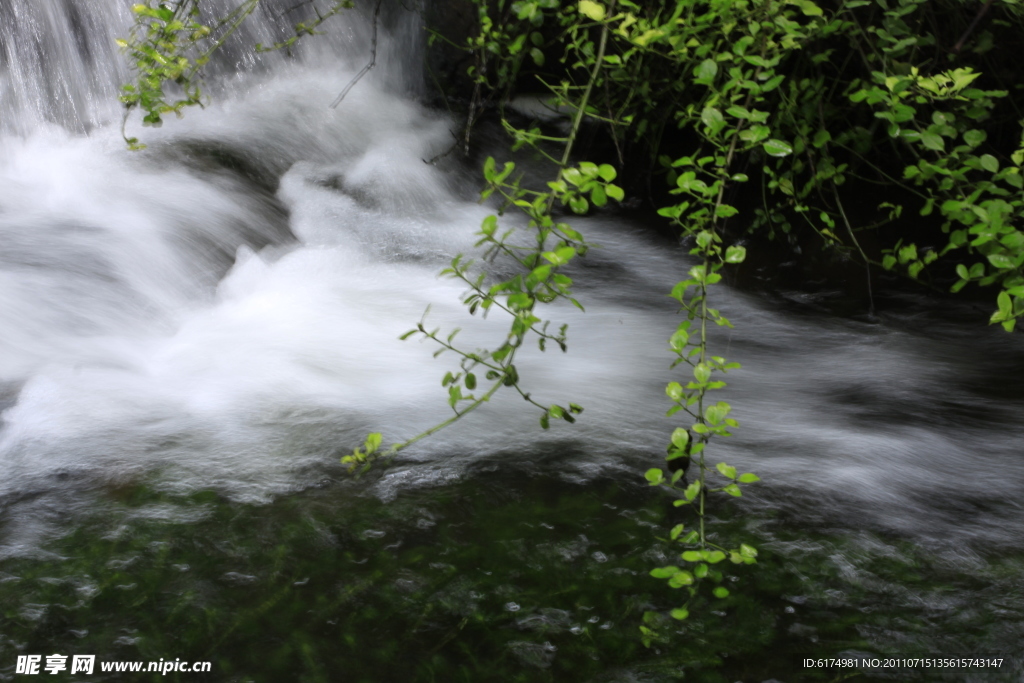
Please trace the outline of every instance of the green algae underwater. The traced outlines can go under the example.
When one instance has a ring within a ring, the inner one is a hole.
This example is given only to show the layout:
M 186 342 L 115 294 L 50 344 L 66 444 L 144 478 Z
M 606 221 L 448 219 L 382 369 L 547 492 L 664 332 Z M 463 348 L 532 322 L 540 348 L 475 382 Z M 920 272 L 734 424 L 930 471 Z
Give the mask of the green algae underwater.
M 10 674 L 15 653 L 96 654 L 99 661 L 175 659 L 212 662 L 211 674 L 139 674 L 81 680 L 349 681 L 356 683 L 390 681 L 663 681 L 1014 680 L 1010 661 L 1002 672 L 842 671 L 803 668 L 803 659 L 850 654 L 928 654 L 938 641 L 974 654 L 1000 640 L 1007 648 L 1022 625 L 982 605 L 1009 602 L 1024 557 L 1001 557 L 969 575 L 907 543 L 826 528 L 797 532 L 773 515 L 741 518 L 724 508 L 715 530 L 753 535 L 763 550 L 760 564 L 735 571 L 730 598 L 703 602 L 688 621 L 655 620 L 662 638 L 645 649 L 637 632 L 645 612 L 669 609 L 678 596 L 647 572 L 665 559 L 666 500 L 656 492 L 603 479 L 580 484 L 518 467 L 480 471 L 448 486 L 406 490 L 386 504 L 373 495 L 357 495 L 352 481 L 330 481 L 263 506 L 232 503 L 211 492 L 172 497 L 135 484 L 112 492 L 65 535 L 46 543 L 38 557 L 7 560 L 0 575 L 0 611 L 5 625 L 0 643 L 4 680 L 23 680 Z M 870 571 L 854 570 L 845 556 L 871 556 Z M 156 511 L 169 506 L 178 510 L 175 522 Z

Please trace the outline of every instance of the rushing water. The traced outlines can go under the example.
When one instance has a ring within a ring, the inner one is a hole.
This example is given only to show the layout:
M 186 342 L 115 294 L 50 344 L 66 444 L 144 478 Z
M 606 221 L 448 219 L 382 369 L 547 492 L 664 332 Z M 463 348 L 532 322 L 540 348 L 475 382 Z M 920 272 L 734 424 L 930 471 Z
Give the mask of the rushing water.
M 550 317 L 570 324 L 570 353 L 529 353 L 518 366 L 535 399 L 585 405 L 579 424 L 541 432 L 526 405 L 507 396 L 420 445 L 384 472 L 353 483 L 336 462 L 371 430 L 397 441 L 448 417 L 440 377 L 455 364 L 428 344 L 397 339 L 423 316 L 474 348 L 502 339 L 502 321 L 472 319 L 458 303 L 463 287 L 436 276 L 454 254 L 473 252 L 474 234 L 489 208 L 475 203 L 475 165 L 443 154 L 458 123 L 419 104 L 419 17 L 406 7 L 390 7 L 376 67 L 334 110 L 327 107 L 369 55 L 369 21 L 353 12 L 292 55 L 251 55 L 243 46 L 286 36 L 288 2 L 266 4 L 227 49 L 210 105 L 158 130 L 127 127 L 150 146 L 139 154 L 124 150 L 115 92 L 128 73 L 112 41 L 127 31 L 130 4 L 108 0 L 0 0 L 0 619 L 0 680 L 11 680 L 16 653 L 98 652 L 110 659 L 203 658 L 217 660 L 215 680 L 674 680 L 688 670 L 690 677 L 804 680 L 797 656 L 845 652 L 1019 655 L 1024 628 L 1024 460 L 1021 453 L 1024 351 L 1020 338 L 985 328 L 983 317 L 909 297 L 888 298 L 876 325 L 830 313 L 830 292 L 756 295 L 720 287 L 715 296 L 736 329 L 715 331 L 714 348 L 745 366 L 731 374 L 728 397 L 742 426 L 714 455 L 763 477 L 741 504 L 721 509 L 721 531 L 761 546 L 764 562 L 739 578 L 749 594 L 681 629 L 680 644 L 641 649 L 635 630 L 644 609 L 665 609 L 678 599 L 644 574 L 667 559 L 657 539 L 669 502 L 635 483 L 660 460 L 669 430 L 663 386 L 672 378 L 665 341 L 679 319 L 666 293 L 689 265 L 684 251 L 611 214 L 577 221 L 597 248 L 574 273 L 587 313 L 556 305 Z M 1000 672 L 902 673 L 918 680 L 1019 680 L 1019 668 Z M 205 609 L 205 626 L 179 615 Z M 286 640 L 272 664 L 258 659 Z M 184 630 L 170 639 L 162 623 Z

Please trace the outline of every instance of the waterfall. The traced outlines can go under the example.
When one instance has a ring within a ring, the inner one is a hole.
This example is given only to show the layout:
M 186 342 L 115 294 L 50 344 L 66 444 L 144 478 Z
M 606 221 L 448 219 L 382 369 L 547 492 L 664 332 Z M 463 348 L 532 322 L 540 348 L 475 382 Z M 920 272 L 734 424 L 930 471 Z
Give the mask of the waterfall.
M 128 0 L 32 0 L 0 0 L 0 131 L 27 135 L 47 121 L 72 132 L 86 132 L 120 119 L 121 108 L 117 100 L 121 85 L 129 81 L 131 73 L 116 41 L 129 35 L 134 16 Z M 305 40 L 290 51 L 255 52 L 254 45 L 272 45 L 291 36 L 293 25 L 314 19 L 311 3 L 264 0 L 217 54 L 207 73 L 213 96 L 223 95 L 227 80 L 248 74 L 270 71 L 288 61 L 321 61 L 350 70 L 357 62 L 366 63 L 370 56 L 369 26 L 372 8 L 359 7 L 334 18 L 313 41 Z M 381 21 L 391 29 L 379 42 L 375 84 L 403 94 L 422 94 L 422 74 L 417 71 L 423 46 L 420 15 L 409 4 L 389 3 Z M 231 0 L 201 2 L 201 21 L 212 24 L 236 5 Z

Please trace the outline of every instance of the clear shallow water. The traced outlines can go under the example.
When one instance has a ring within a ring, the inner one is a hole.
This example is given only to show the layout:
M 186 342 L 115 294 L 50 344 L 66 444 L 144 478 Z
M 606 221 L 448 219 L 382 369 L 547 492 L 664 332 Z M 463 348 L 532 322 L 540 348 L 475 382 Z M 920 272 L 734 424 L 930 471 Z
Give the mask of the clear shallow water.
M 276 55 L 245 65 L 248 75 L 222 83 L 212 106 L 144 134 L 149 150 L 127 153 L 108 96 L 122 71 L 109 44 L 125 14 L 117 3 L 95 3 L 73 22 L 62 3 L 39 3 L 31 12 L 47 59 L 34 68 L 24 55 L 8 53 L 0 82 L 35 94 L 3 99 L 8 122 L 0 147 L 0 600 L 10 627 L 0 630 L 0 675 L 9 675 L 15 653 L 71 649 L 81 631 L 95 652 L 218 659 L 219 671 L 238 680 L 331 680 L 356 670 L 364 681 L 407 675 L 429 680 L 665 680 L 696 667 L 707 680 L 802 680 L 795 654 L 845 651 L 1019 654 L 1024 606 L 1020 568 L 1024 531 L 1020 377 L 1024 344 L 975 320 L 916 299 L 889 300 L 876 326 L 828 313 L 829 294 L 787 293 L 788 301 L 721 288 L 721 307 L 737 329 L 718 333 L 714 347 L 745 366 L 732 375 L 728 397 L 743 427 L 715 453 L 763 479 L 739 507 L 722 508 L 723 530 L 756 540 L 767 554 L 761 565 L 739 577 L 748 592 L 649 652 L 638 645 L 636 626 L 643 609 L 673 607 L 675 598 L 644 573 L 665 560 L 656 537 L 667 524 L 668 501 L 634 484 L 663 454 L 669 357 L 663 349 L 678 319 L 665 293 L 688 267 L 685 255 L 617 215 L 580 220 L 577 225 L 599 244 L 576 274 L 587 314 L 560 308 L 551 317 L 570 323 L 570 354 L 531 354 L 519 365 L 536 399 L 584 404 L 581 423 L 541 432 L 518 400 L 501 399 L 367 480 L 347 481 L 336 460 L 373 429 L 396 441 L 447 417 L 440 377 L 454 365 L 425 344 L 397 341 L 432 305 L 429 322 L 462 332 L 466 346 L 494 344 L 502 322 L 473 320 L 457 305 L 462 288 L 435 275 L 455 253 L 469 252 L 486 208 L 475 203 L 475 162 L 424 163 L 449 147 L 454 122 L 417 104 L 406 37 L 384 42 L 381 65 L 333 111 L 327 106 L 365 57 L 365 24 L 356 16 L 295 61 Z M 66 82 L 86 89 L 82 106 L 33 84 Z M 90 59 L 64 44 L 82 22 L 92 26 Z M 266 19 L 246 37 L 265 41 L 281 30 Z M 403 659 L 390 648 L 412 638 L 414 655 Z M 269 642 L 282 646 L 271 665 L 262 660 Z M 601 604 L 601 622 L 593 627 L 583 613 Z M 316 571 L 310 590 L 293 586 Z M 331 648 L 354 637 L 343 655 Z

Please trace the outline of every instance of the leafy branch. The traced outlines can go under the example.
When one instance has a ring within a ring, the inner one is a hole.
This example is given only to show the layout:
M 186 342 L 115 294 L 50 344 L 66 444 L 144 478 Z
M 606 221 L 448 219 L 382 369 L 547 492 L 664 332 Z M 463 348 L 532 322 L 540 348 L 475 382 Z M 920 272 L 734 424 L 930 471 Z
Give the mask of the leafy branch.
M 117 41 L 136 74 L 133 82 L 123 85 L 120 100 L 124 106 L 121 133 L 130 150 L 140 150 L 145 148 L 138 138 L 127 136 L 126 125 L 131 112 L 137 108 L 143 112 L 142 126 L 160 127 L 164 116 L 172 113 L 181 118 L 186 107 L 203 106 L 205 97 L 202 85 L 202 72 L 213 56 L 259 6 L 261 0 L 243 0 L 225 15 L 209 23 L 201 19 L 200 0 L 146 0 L 131 7 L 136 18 L 128 37 Z M 338 0 L 323 12 L 312 2 L 317 19 L 294 24 L 294 35 L 286 40 L 267 47 L 258 44 L 254 47 L 257 52 L 291 48 L 302 36 L 314 35 L 321 24 L 342 11 L 353 6 L 351 0 Z M 374 17 L 374 57 L 376 53 L 376 29 L 377 13 Z M 346 88 L 345 93 L 353 86 L 358 77 Z
M 484 218 L 475 247 L 483 249 L 482 262 L 488 265 L 500 258 L 515 264 L 520 271 L 512 277 L 491 284 L 487 270 L 474 271 L 475 262 L 458 254 L 441 274 L 459 280 L 470 287 L 462 299 L 471 315 L 500 311 L 510 319 L 505 341 L 495 350 L 464 351 L 453 344 L 459 329 L 442 338 L 437 330 L 427 330 L 424 321 L 400 338 L 417 336 L 441 346 L 435 356 L 450 350 L 460 357 L 460 372 L 447 372 L 441 383 L 448 391 L 448 402 L 454 413 L 451 418 L 411 438 L 381 450 L 382 434 L 371 433 L 362 446 L 341 459 L 353 470 L 364 471 L 376 461 L 386 461 L 422 439 L 450 425 L 483 405 L 502 387 L 512 388 L 527 402 L 541 410 L 540 427 L 548 429 L 552 419 L 573 423 L 584 408 L 574 403 L 545 405 L 533 399 L 522 385 L 514 362 L 518 351 L 531 338 L 543 352 L 550 341 L 567 351 L 567 326 L 563 324 L 555 335 L 548 332 L 551 323 L 537 315 L 537 307 L 563 298 L 582 310 L 583 306 L 572 296 L 572 278 L 563 271 L 576 257 L 584 255 L 589 247 L 583 235 L 552 214 L 557 202 L 577 213 L 586 213 L 590 202 L 603 207 L 609 197 L 623 199 L 623 190 L 612 183 L 617 174 L 613 166 L 582 162 L 575 166 L 568 164 L 593 90 L 600 76 L 609 29 L 602 25 L 595 59 L 567 136 L 552 139 L 564 145 L 555 177 L 543 191 L 522 186 L 522 176 L 513 176 L 515 164 L 507 161 L 500 170 L 491 156 L 482 167 L 486 185 L 480 196 L 482 201 L 494 196 L 501 199 L 499 215 L 512 208 L 524 216 L 533 239 L 525 243 L 518 241 L 519 231 L 514 228 L 500 229 L 498 214 Z M 530 132 L 511 127 L 522 144 L 539 144 Z M 470 393 L 478 388 L 478 371 L 491 383 L 482 394 Z M 485 75 L 476 75 L 481 83 Z

